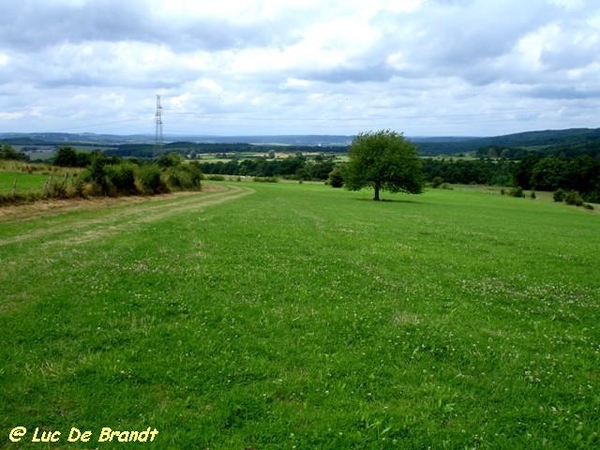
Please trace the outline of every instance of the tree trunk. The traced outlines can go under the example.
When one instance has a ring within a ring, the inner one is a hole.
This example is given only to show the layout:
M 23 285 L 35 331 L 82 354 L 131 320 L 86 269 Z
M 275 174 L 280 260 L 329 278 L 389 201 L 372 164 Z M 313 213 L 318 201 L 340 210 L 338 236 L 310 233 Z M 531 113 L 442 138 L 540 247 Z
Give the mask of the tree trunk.
M 379 184 L 375 184 L 374 189 L 375 190 L 374 197 L 374 201 L 379 201 L 380 199 L 380 194 L 379 196 L 380 188 Z

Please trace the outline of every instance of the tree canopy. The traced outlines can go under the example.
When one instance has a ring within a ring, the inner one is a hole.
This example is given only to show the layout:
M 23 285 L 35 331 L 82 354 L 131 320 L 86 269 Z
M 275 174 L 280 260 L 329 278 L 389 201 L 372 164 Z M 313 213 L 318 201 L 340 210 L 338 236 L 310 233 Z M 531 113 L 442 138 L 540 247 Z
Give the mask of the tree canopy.
M 402 134 L 387 129 L 375 132 L 360 133 L 353 141 L 348 152 L 349 160 L 344 172 L 344 183 L 346 188 L 350 190 L 359 190 L 365 187 L 372 187 L 374 191 L 374 200 L 380 200 L 380 191 L 385 190 L 392 192 L 404 192 L 414 194 L 422 193 L 423 182 L 422 165 L 417 153 L 417 148 L 405 139 Z

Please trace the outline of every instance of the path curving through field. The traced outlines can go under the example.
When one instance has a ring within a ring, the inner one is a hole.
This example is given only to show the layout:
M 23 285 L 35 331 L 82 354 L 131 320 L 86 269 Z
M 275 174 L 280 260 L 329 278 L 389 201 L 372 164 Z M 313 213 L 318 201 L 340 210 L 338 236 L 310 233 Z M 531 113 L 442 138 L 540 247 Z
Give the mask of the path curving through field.
M 229 185 L 220 185 L 206 191 L 190 193 L 181 193 L 162 197 L 138 198 L 117 202 L 113 205 L 103 207 L 93 203 L 88 204 L 76 202 L 84 206 L 74 209 L 65 202 L 64 209 L 52 212 L 50 218 L 74 212 L 95 212 L 90 218 L 79 218 L 73 221 L 62 221 L 54 226 L 51 222 L 46 227 L 29 230 L 26 224 L 31 221 L 44 220 L 44 215 L 38 211 L 32 210 L 31 217 L 18 217 L 17 221 L 24 225 L 12 235 L 0 238 L 0 247 L 7 245 L 42 239 L 46 245 L 58 242 L 67 245 L 73 245 L 118 233 L 144 223 L 149 223 L 190 211 L 200 211 L 208 207 L 235 200 L 254 192 L 252 188 Z M 76 238 L 64 239 L 67 232 Z M 13 222 L 16 220 L 5 220 L 0 224 Z

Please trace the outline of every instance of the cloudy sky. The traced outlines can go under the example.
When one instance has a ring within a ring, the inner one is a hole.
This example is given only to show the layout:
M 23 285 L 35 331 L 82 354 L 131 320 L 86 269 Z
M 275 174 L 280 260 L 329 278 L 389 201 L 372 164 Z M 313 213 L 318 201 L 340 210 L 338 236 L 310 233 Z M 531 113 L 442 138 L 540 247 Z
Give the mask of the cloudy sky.
M 185 133 L 223 135 L 292 134 L 346 134 L 388 128 L 413 136 L 467 135 L 472 136 L 497 135 L 530 130 L 600 126 L 600 1 L 594 0 L 57 0 L 0 0 L 0 132 L 62 131 L 126 134 L 153 133 L 157 93 L 162 96 L 164 135 Z

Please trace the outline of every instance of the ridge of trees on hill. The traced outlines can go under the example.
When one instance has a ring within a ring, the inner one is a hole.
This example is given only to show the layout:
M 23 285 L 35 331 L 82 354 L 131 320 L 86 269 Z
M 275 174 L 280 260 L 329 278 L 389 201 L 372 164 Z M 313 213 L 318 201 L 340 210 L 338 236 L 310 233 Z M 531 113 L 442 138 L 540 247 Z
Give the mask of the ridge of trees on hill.
M 558 189 L 577 192 L 588 202 L 600 203 L 600 129 L 576 129 L 523 133 L 492 138 L 457 138 L 446 143 L 442 138 L 436 138 L 431 142 L 412 143 L 424 153 L 423 148 L 432 145 L 448 150 L 455 146 L 465 152 L 470 148 L 476 149 L 470 155 L 477 155 L 474 159 L 448 157 L 422 158 L 423 179 L 430 184 L 434 180 L 454 184 L 478 184 L 520 187 L 526 189 L 554 191 Z M 211 143 L 173 142 L 163 146 L 160 158 L 178 158 L 178 166 L 184 166 L 184 157 L 189 155 L 193 158 L 199 153 L 205 153 L 235 155 L 231 160 L 218 162 L 196 161 L 194 165 L 198 173 L 224 175 L 262 177 L 282 177 L 299 180 L 311 180 L 328 181 L 333 185 L 339 185 L 342 172 L 338 169 L 344 164 L 335 161 L 336 154 L 346 152 L 348 147 L 318 147 L 259 145 L 244 143 Z M 109 166 L 129 164 L 137 168 L 152 164 L 151 158 L 157 150 L 153 144 L 122 144 L 117 147 L 110 147 L 102 151 L 82 151 L 69 147 L 61 146 L 53 161 L 59 166 L 91 168 L 94 155 L 104 154 Z M 0 147 L 0 159 L 28 160 L 29 156 L 6 143 Z M 270 158 L 266 156 L 284 149 L 288 153 L 294 150 L 293 156 L 286 158 Z M 162 178 L 167 180 L 166 168 L 158 165 Z M 264 156 L 245 157 L 244 153 L 258 155 L 262 152 Z M 135 169 L 138 179 L 143 169 Z
M 600 157 L 600 128 L 581 128 L 575 129 L 534 131 L 491 137 L 418 137 L 406 139 L 418 146 L 420 156 L 457 155 L 473 155 L 492 158 L 503 157 L 507 159 L 520 160 L 528 153 L 534 152 L 542 156 L 557 156 L 574 157 L 586 155 L 596 158 Z M 102 147 L 108 156 L 151 158 L 157 148 L 151 143 L 141 141 L 149 137 L 68 134 L 62 133 L 33 133 L 18 135 L 3 135 L 0 143 L 30 148 L 49 146 L 57 149 L 63 146 L 91 149 Z M 267 153 L 272 150 L 277 151 L 284 149 L 287 153 L 304 152 L 335 153 L 339 154 L 348 152 L 349 145 L 314 145 L 315 139 L 304 140 L 300 138 L 285 141 L 291 144 L 285 146 L 269 144 L 269 136 L 256 136 L 254 144 L 247 141 L 235 142 L 235 137 L 214 139 L 219 142 L 195 142 L 184 140 L 165 144 L 162 149 L 165 152 L 177 152 L 183 156 L 192 153 Z M 323 135 L 323 142 L 336 142 L 343 144 L 342 139 L 333 140 Z M 278 137 L 270 137 L 271 142 L 277 142 Z
M 183 142 L 175 142 L 165 144 L 159 149 L 161 153 L 178 153 L 183 156 L 192 155 L 193 158 L 198 154 L 223 154 L 260 153 L 267 154 L 271 152 L 277 152 L 284 151 L 287 153 L 325 153 L 329 154 L 344 153 L 348 150 L 348 146 L 303 146 L 289 145 L 285 146 L 262 144 L 259 145 L 246 143 L 205 143 Z M 110 156 L 115 156 L 145 158 L 152 158 L 157 149 L 156 145 L 151 144 L 123 144 L 115 148 L 105 150 L 105 153 Z
M 528 153 L 533 152 L 537 153 L 541 156 L 560 155 L 568 157 L 587 155 L 594 157 L 600 157 L 600 128 L 593 129 L 584 128 L 580 129 L 552 130 L 526 132 L 494 137 L 476 138 L 466 138 L 462 140 L 428 140 L 416 142 L 420 149 L 420 154 L 426 156 L 468 154 L 484 157 L 503 157 L 509 159 L 518 160 Z

